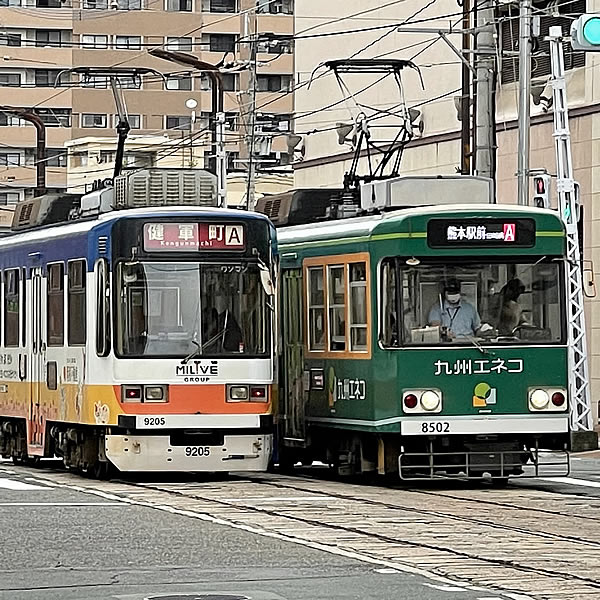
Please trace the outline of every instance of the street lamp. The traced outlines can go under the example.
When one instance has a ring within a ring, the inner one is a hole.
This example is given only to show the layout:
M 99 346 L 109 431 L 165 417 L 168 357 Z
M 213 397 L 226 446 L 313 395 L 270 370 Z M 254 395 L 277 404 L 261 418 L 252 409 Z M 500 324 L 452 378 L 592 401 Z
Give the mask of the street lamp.
M 193 138 L 194 136 L 194 125 L 196 121 L 196 110 L 198 103 L 194 98 L 188 98 L 185 103 L 186 107 L 191 111 L 190 120 L 190 167 L 194 166 Z
M 219 206 L 227 207 L 226 190 L 226 159 L 224 145 L 224 130 L 225 120 L 223 110 L 223 86 L 220 72 L 217 66 L 200 60 L 195 56 L 181 52 L 165 50 L 161 48 L 154 48 L 148 51 L 152 56 L 181 65 L 188 66 L 206 74 L 211 79 L 212 115 L 209 124 L 211 135 L 211 155 L 209 161 L 209 170 L 217 176 L 217 193 Z

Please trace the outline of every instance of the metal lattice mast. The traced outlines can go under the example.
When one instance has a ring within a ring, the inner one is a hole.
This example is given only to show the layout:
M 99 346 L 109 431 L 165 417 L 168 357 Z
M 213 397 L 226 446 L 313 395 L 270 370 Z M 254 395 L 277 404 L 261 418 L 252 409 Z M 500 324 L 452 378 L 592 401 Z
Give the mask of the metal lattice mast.
M 569 333 L 570 411 L 571 431 L 591 431 L 593 427 L 588 372 L 587 348 L 580 253 L 577 224 L 578 210 L 577 186 L 573 177 L 573 168 L 564 69 L 564 60 L 561 26 L 554 26 L 549 30 L 554 112 L 554 126 L 553 135 L 555 142 L 557 174 L 558 207 L 566 228 L 567 259 L 566 268 L 567 294 L 567 313 Z

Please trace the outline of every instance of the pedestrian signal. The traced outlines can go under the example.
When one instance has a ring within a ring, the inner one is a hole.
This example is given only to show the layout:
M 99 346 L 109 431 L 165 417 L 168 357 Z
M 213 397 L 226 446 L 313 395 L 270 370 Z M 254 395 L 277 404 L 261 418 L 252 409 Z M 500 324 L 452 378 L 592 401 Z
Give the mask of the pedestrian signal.
M 533 177 L 534 190 L 533 203 L 536 208 L 550 208 L 550 190 L 551 176 L 547 174 L 541 174 Z

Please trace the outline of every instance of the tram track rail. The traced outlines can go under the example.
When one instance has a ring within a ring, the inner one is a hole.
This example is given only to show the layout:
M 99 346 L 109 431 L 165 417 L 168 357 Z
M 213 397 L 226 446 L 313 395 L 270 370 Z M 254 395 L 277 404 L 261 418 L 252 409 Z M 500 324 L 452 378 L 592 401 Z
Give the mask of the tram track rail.
M 396 561 L 398 567 L 415 565 L 439 576 L 456 578 L 474 585 L 496 586 L 533 597 L 575 600 L 600 598 L 600 579 L 596 573 L 600 558 L 600 524 L 585 516 L 578 518 L 565 508 L 573 497 L 562 496 L 563 505 L 554 510 L 525 506 L 520 502 L 543 502 L 557 495 L 531 488 L 500 490 L 471 487 L 465 492 L 474 496 L 466 499 L 457 491 L 448 492 L 407 488 L 379 487 L 312 478 L 265 474 L 245 474 L 219 480 L 180 478 L 156 482 L 129 478 L 98 482 L 82 479 L 80 487 L 100 490 L 136 501 L 141 500 L 157 507 L 170 507 L 293 538 L 311 540 L 383 561 Z M 30 471 L 60 482 L 73 481 L 73 476 L 63 471 Z M 600 499 L 584 498 L 592 510 L 600 510 Z M 511 503 L 511 492 L 518 494 L 519 500 Z M 498 501 L 499 494 L 506 494 L 507 502 Z M 565 590 L 565 594 L 557 596 L 556 589 Z

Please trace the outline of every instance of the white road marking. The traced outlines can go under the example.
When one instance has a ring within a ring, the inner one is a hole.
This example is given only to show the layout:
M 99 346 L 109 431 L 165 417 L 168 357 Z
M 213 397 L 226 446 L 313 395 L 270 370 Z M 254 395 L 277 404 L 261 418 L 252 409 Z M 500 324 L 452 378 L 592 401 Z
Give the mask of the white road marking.
M 257 535 L 292 543 L 351 559 L 375 565 L 379 565 L 391 569 L 420 576 L 447 586 L 455 587 L 457 582 L 423 569 L 372 557 L 358 552 L 354 552 L 285 534 L 266 530 L 256 526 L 247 525 L 230 521 L 203 513 L 194 512 L 189 510 L 179 509 L 166 505 L 161 505 L 125 497 L 95 489 L 68 484 L 57 484 L 58 487 L 92 495 L 117 502 L 159 510 L 172 514 L 189 517 L 219 525 L 225 526 Z M 501 592 L 508 598 L 512 600 L 534 600 L 530 596 Z
M 541 481 L 556 483 L 560 483 L 577 486 L 596 488 L 600 488 L 600 482 L 596 481 L 592 481 L 583 479 L 568 477 L 547 477 L 545 478 L 537 478 Z
M 16 480 L 5 478 L 0 478 L 0 488 L 15 490 L 46 490 L 49 488 L 45 486 L 35 485 Z
M 450 592 L 454 592 L 457 591 L 464 592 L 468 590 L 464 587 L 455 586 L 449 585 L 438 585 L 426 583 L 424 583 L 425 586 L 442 591 Z M 501 600 L 503 599 L 498 599 Z
M 497 597 L 481 597 L 476 600 L 505 600 L 501 598 L 496 596 Z
M 402 572 L 397 569 L 389 568 L 383 568 L 379 569 L 375 569 L 375 572 L 383 574 L 392 574 L 396 573 L 397 574 Z
M 123 507 L 123 504 L 119 502 L 88 502 L 90 503 L 82 502 L 0 502 L 0 507 L 15 507 L 19 506 L 38 507 L 44 506 L 61 507 L 59 506 L 77 507 L 96 506 Z

